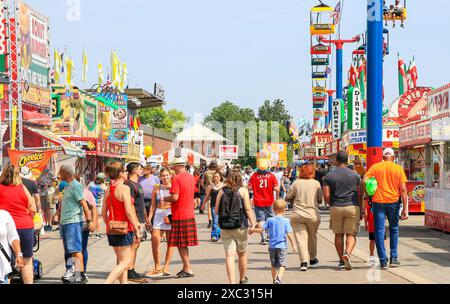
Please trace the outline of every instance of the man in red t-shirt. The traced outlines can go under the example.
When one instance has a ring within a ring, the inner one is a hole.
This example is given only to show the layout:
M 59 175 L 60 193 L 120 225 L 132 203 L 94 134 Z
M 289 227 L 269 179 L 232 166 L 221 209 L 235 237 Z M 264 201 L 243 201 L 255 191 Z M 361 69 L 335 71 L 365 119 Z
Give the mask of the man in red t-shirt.
M 280 189 L 276 176 L 270 172 L 266 171 L 259 170 L 249 179 L 248 187 L 253 190 L 253 200 L 256 217 L 256 219 L 260 227 L 270 218 L 274 216 L 273 209 L 272 207 L 275 200 L 274 192 L 276 192 L 276 200 L 279 197 Z M 264 232 L 261 235 L 261 245 L 268 245 L 268 240 L 264 236 Z
M 167 255 L 171 257 L 173 253 L 173 248 L 177 247 L 183 263 L 183 269 L 175 276 L 178 278 L 188 278 L 194 276 L 189 259 L 189 251 L 188 247 L 198 246 L 197 226 L 196 224 L 194 206 L 195 180 L 193 176 L 186 171 L 186 162 L 181 158 L 176 158 L 172 166 L 177 174 L 172 181 L 171 196 L 162 199 L 161 204 L 165 204 L 170 203 L 172 213 L 171 230 L 168 242 L 168 251 Z M 164 265 L 165 272 L 168 272 L 168 265 Z

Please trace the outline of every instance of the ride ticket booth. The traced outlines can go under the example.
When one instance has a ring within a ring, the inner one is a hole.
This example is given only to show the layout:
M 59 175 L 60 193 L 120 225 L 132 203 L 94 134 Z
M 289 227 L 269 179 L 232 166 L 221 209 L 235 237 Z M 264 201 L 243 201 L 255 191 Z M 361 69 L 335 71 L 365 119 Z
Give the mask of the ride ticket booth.
M 431 123 L 429 119 L 428 119 L 400 126 L 400 140 L 399 163 L 404 169 L 408 179 L 407 186 L 409 202 L 409 213 L 425 213 L 425 181 L 426 159 L 426 150 L 431 148 L 431 144 L 432 140 L 431 135 Z

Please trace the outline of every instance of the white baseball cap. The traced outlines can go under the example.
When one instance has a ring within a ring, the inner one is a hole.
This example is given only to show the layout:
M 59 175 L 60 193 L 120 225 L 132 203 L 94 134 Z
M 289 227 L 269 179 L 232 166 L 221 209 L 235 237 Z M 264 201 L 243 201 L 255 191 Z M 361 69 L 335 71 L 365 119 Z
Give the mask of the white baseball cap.
M 383 152 L 383 156 L 385 157 L 390 156 L 395 156 L 395 151 L 391 148 L 386 148 Z

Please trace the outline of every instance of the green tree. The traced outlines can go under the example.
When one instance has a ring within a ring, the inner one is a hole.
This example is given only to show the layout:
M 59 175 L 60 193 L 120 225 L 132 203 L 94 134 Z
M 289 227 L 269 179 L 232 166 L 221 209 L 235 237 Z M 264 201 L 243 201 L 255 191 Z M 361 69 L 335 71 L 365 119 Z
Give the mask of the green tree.
M 180 122 L 183 124 L 187 122 L 188 120 L 184 113 L 175 109 L 173 109 L 166 111 L 161 107 L 155 107 L 157 108 L 152 108 L 141 110 L 139 110 L 139 115 L 141 123 L 145 125 L 154 126 L 159 129 L 169 132 L 171 132 L 175 122 Z
M 289 133 L 286 127 L 286 122 L 291 120 L 292 118 L 285 106 L 284 101 L 279 99 L 277 99 L 272 102 L 270 100 L 266 100 L 263 105 L 259 109 L 258 114 L 259 122 L 263 121 L 267 122 L 267 138 L 269 142 L 270 142 L 276 139 L 271 133 L 272 129 L 272 123 L 277 122 L 279 125 L 279 132 L 277 140 L 281 142 L 289 143 Z M 288 148 L 288 162 L 291 162 L 293 159 L 293 150 L 290 145 Z
M 206 117 L 204 121 L 207 126 L 210 122 L 220 123 L 224 132 L 226 131 L 227 122 L 241 122 L 245 124 L 254 121 L 258 121 L 253 110 L 248 108 L 241 108 L 237 105 L 227 100 L 217 107 L 213 108 L 212 112 Z M 241 157 L 238 161 L 234 162 L 246 166 L 251 165 L 249 166 L 256 167 L 256 155 L 254 156 L 249 155 L 250 144 L 249 143 L 249 133 L 250 132 L 246 131 L 245 138 L 245 157 Z M 234 139 L 234 143 L 232 144 L 238 145 L 237 130 L 235 130 Z M 244 147 L 240 147 L 241 150 Z

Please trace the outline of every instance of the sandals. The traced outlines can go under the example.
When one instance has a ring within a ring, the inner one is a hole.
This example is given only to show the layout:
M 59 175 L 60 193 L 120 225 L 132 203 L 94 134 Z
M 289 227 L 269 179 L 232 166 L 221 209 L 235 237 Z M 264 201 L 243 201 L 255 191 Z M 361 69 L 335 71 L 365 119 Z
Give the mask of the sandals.
M 162 276 L 163 274 L 163 270 L 161 270 L 153 269 L 153 270 L 147 273 L 146 272 L 146 277 L 151 277 Z
M 176 276 L 176 278 L 190 278 L 194 277 L 194 274 L 189 273 L 184 271 L 180 271 Z

